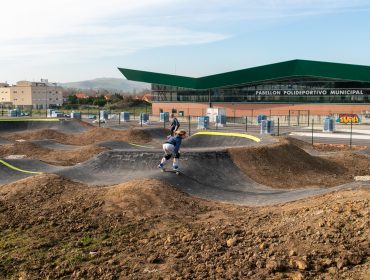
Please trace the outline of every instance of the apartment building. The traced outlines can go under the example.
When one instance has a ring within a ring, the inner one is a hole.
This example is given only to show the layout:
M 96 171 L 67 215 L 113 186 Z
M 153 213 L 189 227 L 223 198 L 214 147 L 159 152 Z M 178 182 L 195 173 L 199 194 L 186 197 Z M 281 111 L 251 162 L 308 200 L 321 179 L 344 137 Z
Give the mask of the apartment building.
M 5 83 L 0 83 L 0 103 L 5 104 L 10 104 L 14 106 L 23 107 L 31 107 L 35 109 L 43 109 L 51 107 L 59 106 L 63 105 L 63 88 L 54 84 L 50 83 L 46 80 L 42 80 L 39 82 L 19 81 L 14 85 L 11 86 Z
M 0 83 L 0 104 L 6 104 L 6 105 L 10 104 L 11 94 L 11 89 L 7 83 Z

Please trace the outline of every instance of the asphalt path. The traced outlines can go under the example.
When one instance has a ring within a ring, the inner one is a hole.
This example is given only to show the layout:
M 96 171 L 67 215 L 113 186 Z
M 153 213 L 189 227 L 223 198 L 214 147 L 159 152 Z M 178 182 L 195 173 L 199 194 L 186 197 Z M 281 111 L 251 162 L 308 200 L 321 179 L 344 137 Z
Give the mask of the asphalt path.
M 78 133 L 86 131 L 88 127 L 73 119 L 49 119 L 19 120 L 13 119 L 9 121 L 4 120 L 0 120 L 0 135 L 3 133 L 11 133 L 16 132 L 33 130 L 42 129 L 54 129 L 66 133 Z
M 7 160 L 7 162 L 18 168 L 35 172 L 42 172 L 55 173 L 71 179 L 92 185 L 107 186 L 135 179 L 148 178 L 159 179 L 167 182 L 179 189 L 192 195 L 206 199 L 235 204 L 255 206 L 268 205 L 287 202 L 342 189 L 353 189 L 360 186 L 370 187 L 369 182 L 351 183 L 332 188 L 280 189 L 272 188 L 258 184 L 243 174 L 234 164 L 226 151 L 186 152 L 180 159 L 182 175 L 177 175 L 170 172 L 162 172 L 156 168 L 162 156 L 162 152 L 158 150 L 152 151 L 127 149 L 129 150 L 115 150 L 104 152 L 85 162 L 71 167 L 57 167 L 33 160 Z M 21 172 L 0 165 L 0 184 L 4 184 L 34 175 Z M 169 161 L 167 168 L 172 167 Z
M 281 189 L 271 188 L 257 183 L 250 179 L 235 166 L 225 147 L 259 145 L 274 142 L 274 138 L 267 135 L 262 135 L 260 143 L 247 138 L 234 136 L 196 135 L 184 140 L 180 161 L 181 176 L 170 172 L 161 172 L 157 167 L 163 155 L 161 147 L 166 131 L 158 128 L 152 128 L 153 145 L 149 146 L 117 141 L 104 142 L 100 145 L 113 149 L 99 154 L 89 160 L 74 166 L 66 167 L 54 166 L 35 160 L 20 159 L 16 160 L 0 160 L 0 185 L 15 181 L 29 176 L 33 176 L 39 172 L 55 173 L 71 179 L 92 185 L 107 186 L 120 183 L 134 179 L 148 178 L 159 179 L 169 183 L 182 191 L 201 198 L 236 204 L 253 206 L 268 205 L 287 202 L 342 189 L 351 189 L 370 186 L 370 182 L 355 182 L 331 188 L 309 188 Z M 56 148 L 57 144 L 49 140 L 40 140 L 42 144 Z M 170 160 L 166 167 L 171 168 Z

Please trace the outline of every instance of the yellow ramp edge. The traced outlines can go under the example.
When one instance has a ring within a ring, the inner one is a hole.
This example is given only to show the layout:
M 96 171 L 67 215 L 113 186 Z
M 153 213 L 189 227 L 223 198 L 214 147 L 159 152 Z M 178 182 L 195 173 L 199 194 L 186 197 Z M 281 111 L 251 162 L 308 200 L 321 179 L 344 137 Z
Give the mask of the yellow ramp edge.
M 260 142 L 261 140 L 261 139 L 252 135 L 241 133 L 234 133 L 222 132 L 206 131 L 202 131 L 194 134 L 191 136 L 198 135 L 205 135 L 218 136 L 235 137 L 239 137 L 246 138 L 252 140 L 256 142 Z
M 1 163 L 11 169 L 17 171 L 30 174 L 42 174 L 42 172 L 37 172 L 24 170 L 16 167 L 8 163 L 3 160 L 0 159 L 0 163 Z

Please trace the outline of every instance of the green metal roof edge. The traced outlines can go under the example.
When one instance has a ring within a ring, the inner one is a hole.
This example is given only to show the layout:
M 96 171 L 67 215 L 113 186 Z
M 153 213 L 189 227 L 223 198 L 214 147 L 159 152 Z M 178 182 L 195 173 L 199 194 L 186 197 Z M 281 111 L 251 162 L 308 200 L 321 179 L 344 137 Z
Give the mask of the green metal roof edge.
M 196 85 L 197 79 L 195 78 L 166 74 L 137 70 L 121 68 L 118 68 L 121 73 L 129 80 L 156 84 L 163 85 L 167 85 L 188 88 L 192 88 L 197 89 Z
M 227 87 L 244 84 L 280 79 L 284 78 L 305 76 L 310 77 L 337 79 L 352 81 L 370 82 L 370 66 L 325 62 L 302 60 L 287 61 L 239 70 L 197 78 L 188 77 L 135 70 L 130 69 L 118 68 L 125 77 L 130 80 L 158 84 L 175 86 L 193 89 L 207 89 L 221 87 Z

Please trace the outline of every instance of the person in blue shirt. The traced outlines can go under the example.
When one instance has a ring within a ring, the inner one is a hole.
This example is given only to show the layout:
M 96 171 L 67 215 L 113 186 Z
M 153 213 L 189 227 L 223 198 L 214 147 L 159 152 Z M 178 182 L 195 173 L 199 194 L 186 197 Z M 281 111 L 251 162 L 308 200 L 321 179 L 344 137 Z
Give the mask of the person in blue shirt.
M 180 124 L 178 120 L 174 114 L 171 114 L 172 121 L 170 125 L 171 134 L 169 135 L 174 136 L 175 136 L 174 133 L 174 132 L 178 130 L 180 126 Z
M 173 163 L 173 170 L 178 170 L 179 166 L 179 162 L 180 154 L 179 150 L 183 139 L 186 137 L 186 131 L 184 130 L 178 130 L 176 131 L 175 132 L 175 136 L 169 137 L 165 143 L 163 145 L 163 149 L 165 153 L 158 167 L 163 169 L 166 162 L 168 160 L 173 156 L 174 156 Z

